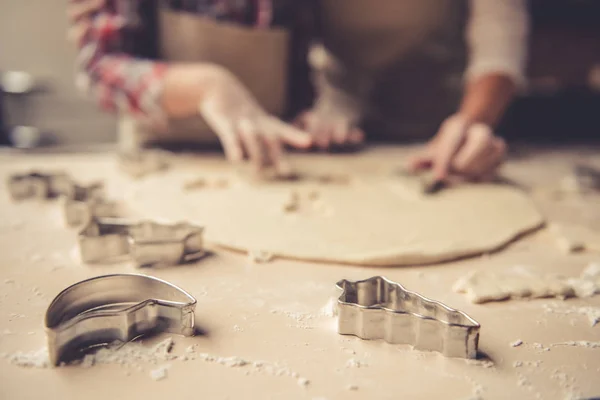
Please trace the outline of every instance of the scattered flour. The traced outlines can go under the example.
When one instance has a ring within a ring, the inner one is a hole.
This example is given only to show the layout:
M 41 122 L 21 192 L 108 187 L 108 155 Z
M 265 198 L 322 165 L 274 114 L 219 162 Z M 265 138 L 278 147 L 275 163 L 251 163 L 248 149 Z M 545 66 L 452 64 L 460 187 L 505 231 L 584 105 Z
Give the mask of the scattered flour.
M 161 380 L 166 379 L 168 375 L 168 371 L 171 366 L 167 364 L 167 365 L 162 366 L 155 369 L 150 372 L 150 376 L 152 380 L 157 381 Z
M 310 381 L 299 374 L 291 370 L 290 368 L 266 361 L 250 361 L 236 356 L 228 357 L 222 357 L 204 353 L 196 353 L 195 349 L 189 347 L 186 351 L 188 360 L 192 360 L 199 359 L 206 362 L 218 364 L 230 368 L 250 368 L 250 371 L 267 374 L 273 376 L 283 376 L 295 379 L 299 385 L 304 386 L 308 385 Z M 248 370 L 246 374 L 250 374 Z
M 258 264 L 268 263 L 274 260 L 275 257 L 273 253 L 258 250 L 248 251 L 248 258 L 251 263 Z
M 523 341 L 519 339 L 511 343 L 510 344 L 511 347 L 518 347 L 522 345 L 523 343 Z
M 360 368 L 367 367 L 368 365 L 366 362 L 357 360 L 358 359 L 352 358 L 345 363 L 346 368 Z
M 467 364 L 472 365 L 479 366 L 485 368 L 493 368 L 495 365 L 493 361 L 489 359 L 480 359 L 482 360 L 474 359 L 467 359 L 465 360 Z
M 338 308 L 337 307 L 338 302 L 336 298 L 330 298 L 328 302 L 321 308 L 319 312 L 319 316 L 331 318 L 337 315 Z
M 346 389 L 350 391 L 356 391 L 360 388 L 356 385 L 348 385 Z
M 47 349 L 45 347 L 39 350 L 30 352 L 18 352 L 11 354 L 5 356 L 11 364 L 21 367 L 34 368 L 46 368 L 50 367 L 50 363 L 49 356 Z
M 568 342 L 564 342 L 552 344 L 551 343 L 550 347 L 567 346 L 576 347 L 580 347 L 592 349 L 600 348 L 600 342 L 582 341 L 566 341 Z
M 597 325 L 600 320 L 600 308 L 596 307 L 589 306 L 581 307 L 571 307 L 569 308 L 556 305 L 548 305 L 544 305 L 544 310 L 549 313 L 561 314 L 568 315 L 581 315 L 587 317 L 591 326 L 593 327 Z

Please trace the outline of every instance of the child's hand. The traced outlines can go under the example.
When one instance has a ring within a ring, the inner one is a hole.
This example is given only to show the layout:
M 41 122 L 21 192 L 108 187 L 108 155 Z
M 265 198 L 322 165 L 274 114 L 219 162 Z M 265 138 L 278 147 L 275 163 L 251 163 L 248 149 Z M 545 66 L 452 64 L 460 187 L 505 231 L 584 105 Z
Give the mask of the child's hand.
M 415 169 L 432 169 L 436 179 L 445 180 L 451 175 L 455 175 L 471 180 L 488 180 L 493 178 L 497 169 L 503 161 L 506 151 L 506 145 L 503 139 L 494 135 L 492 129 L 487 125 L 480 123 L 471 123 L 459 115 L 455 115 L 448 118 L 441 126 L 437 134 L 426 146 L 422 152 L 410 160 L 410 168 Z
M 86 33 L 90 30 L 92 25 L 91 18 L 93 14 L 101 10 L 104 6 L 106 0 L 69 0 L 67 7 L 67 16 L 71 25 L 69 26 L 68 36 L 69 40 L 79 45 Z

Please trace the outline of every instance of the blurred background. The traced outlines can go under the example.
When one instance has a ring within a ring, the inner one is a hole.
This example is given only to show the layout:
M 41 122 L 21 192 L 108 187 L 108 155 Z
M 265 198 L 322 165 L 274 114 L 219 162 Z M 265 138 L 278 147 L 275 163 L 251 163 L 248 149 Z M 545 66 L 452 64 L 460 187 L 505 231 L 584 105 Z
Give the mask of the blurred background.
M 66 40 L 67 20 L 65 13 L 65 0 L 0 0 L 0 145 L 21 147 L 57 145 L 80 145 L 96 143 L 114 143 L 116 136 L 116 117 L 101 112 L 75 88 L 73 74 L 75 50 Z M 600 0 L 531 0 L 532 29 L 529 72 L 530 87 L 510 109 L 498 130 L 510 140 L 521 140 L 531 142 L 600 142 Z

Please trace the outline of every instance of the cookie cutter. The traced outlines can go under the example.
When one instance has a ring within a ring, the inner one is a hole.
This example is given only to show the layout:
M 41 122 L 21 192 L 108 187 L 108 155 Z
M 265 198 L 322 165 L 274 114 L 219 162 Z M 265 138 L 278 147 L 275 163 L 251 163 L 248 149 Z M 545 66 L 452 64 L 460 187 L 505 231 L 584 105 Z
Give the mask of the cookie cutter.
M 395 174 L 399 176 L 418 179 L 421 187 L 421 192 L 425 195 L 432 195 L 437 193 L 448 187 L 445 181 L 436 179 L 432 179 L 430 175 L 427 171 L 413 171 L 406 168 L 400 168 L 395 171 Z
M 103 184 L 98 182 L 85 186 L 76 184 L 67 173 L 59 172 L 42 173 L 38 171 L 29 173 L 12 175 L 7 182 L 9 192 L 13 200 L 20 201 L 34 198 L 40 200 L 51 199 L 59 197 L 63 199 L 63 211 L 66 225 L 70 227 L 80 226 L 88 222 L 93 217 L 114 217 L 118 215 L 117 203 L 104 200 L 103 193 L 104 188 Z
M 338 333 L 344 335 L 353 335 L 363 339 L 371 340 L 382 339 L 391 344 L 407 344 L 418 350 L 436 351 L 447 357 L 455 357 L 473 359 L 477 357 L 480 324 L 464 313 L 405 289 L 402 285 L 380 276 L 376 276 L 365 280 L 357 281 L 340 280 L 336 286 L 343 291 L 338 300 Z
M 81 257 L 85 263 L 102 263 L 128 256 L 133 260 L 138 267 L 146 267 L 183 264 L 199 260 L 206 255 L 203 245 L 203 228 L 186 223 L 168 224 L 162 224 L 150 221 L 144 221 L 135 223 L 119 218 L 94 218 L 80 233 L 78 238 Z
M 579 185 L 588 190 L 600 190 L 600 169 L 595 168 L 589 165 L 583 164 L 577 164 L 574 169 L 575 176 Z
M 140 336 L 162 332 L 191 336 L 195 334 L 194 312 L 196 305 L 196 299 L 184 290 L 170 283 L 150 276 L 130 274 L 118 274 L 97 277 L 85 280 L 68 287 L 55 297 L 46 311 L 45 322 L 49 357 L 52 366 L 78 358 L 85 351 L 91 348 L 116 342 L 128 342 Z
M 75 227 L 85 225 L 95 218 L 110 217 L 117 217 L 119 214 L 119 208 L 116 202 L 104 200 L 103 191 L 103 185 L 98 183 L 88 186 L 84 186 L 74 185 L 70 195 L 63 197 L 63 209 L 66 226 Z
M 7 182 L 7 187 L 10 195 L 13 200 L 17 201 L 29 199 L 36 199 L 41 200 L 55 198 L 64 195 L 69 195 L 73 189 L 73 184 L 71 179 L 67 174 L 60 172 L 44 173 L 33 171 L 33 172 L 22 174 L 14 174 L 10 176 Z

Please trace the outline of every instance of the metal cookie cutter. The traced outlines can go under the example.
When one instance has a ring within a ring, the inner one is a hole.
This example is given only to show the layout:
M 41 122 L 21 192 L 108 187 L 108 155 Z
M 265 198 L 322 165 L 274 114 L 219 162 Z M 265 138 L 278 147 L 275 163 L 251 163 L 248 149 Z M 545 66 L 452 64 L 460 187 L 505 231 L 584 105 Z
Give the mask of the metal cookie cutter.
M 57 197 L 68 194 L 72 191 L 72 183 L 71 179 L 67 174 L 60 172 L 49 173 L 31 172 L 24 174 L 15 174 L 10 177 L 7 182 L 7 187 L 12 199 L 17 201 L 34 198 L 43 200 Z
M 125 256 L 130 256 L 138 267 L 144 267 L 182 264 L 195 261 L 206 255 L 203 245 L 203 228 L 186 223 L 181 223 L 169 225 L 147 221 L 133 223 L 117 218 L 95 218 L 79 233 L 79 244 L 82 260 L 87 263 L 101 263 Z
M 118 203 L 105 200 L 103 193 L 103 185 L 99 183 L 85 187 L 77 185 L 74 185 L 70 194 L 64 197 L 63 203 L 65 221 L 67 226 L 74 227 L 81 226 L 90 222 L 92 219 L 100 217 L 114 217 L 118 216 Z
M 383 339 L 390 344 L 408 344 L 419 350 L 437 351 L 447 357 L 476 358 L 477 354 L 480 324 L 464 313 L 451 308 L 441 303 L 407 290 L 399 284 L 378 275 L 367 280 L 357 281 L 340 280 L 336 286 L 343 291 L 338 300 L 338 333 L 345 335 L 353 335 L 367 340 Z
M 46 312 L 45 325 L 50 361 L 54 365 L 77 358 L 82 352 L 95 346 L 109 344 L 116 341 L 127 342 L 143 335 L 161 332 L 168 332 L 192 337 L 195 332 L 194 322 L 195 298 L 180 288 L 162 280 L 150 276 L 121 274 L 96 277 L 75 284 L 62 291 L 52 302 Z
M 83 225 L 94 217 L 113 217 L 117 215 L 117 203 L 104 200 L 103 193 L 104 188 L 102 183 L 94 183 L 87 186 L 83 186 L 76 183 L 66 174 L 61 172 L 49 173 L 32 172 L 25 174 L 17 174 L 10 177 L 7 184 L 11 197 L 17 201 L 35 198 L 40 200 L 51 199 L 59 197 L 63 198 L 63 206 L 66 225 L 71 227 Z

